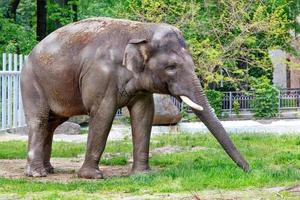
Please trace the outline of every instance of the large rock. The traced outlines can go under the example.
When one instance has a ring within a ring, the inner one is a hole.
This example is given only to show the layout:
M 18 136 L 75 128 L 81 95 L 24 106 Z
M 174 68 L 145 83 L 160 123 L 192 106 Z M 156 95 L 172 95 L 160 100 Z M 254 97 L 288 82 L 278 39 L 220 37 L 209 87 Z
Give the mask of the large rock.
M 182 118 L 180 113 L 178 109 L 171 100 L 169 95 L 154 94 L 155 112 L 154 114 L 153 125 L 166 125 L 177 124 L 181 119 Z M 122 115 L 128 117 L 130 116 L 127 107 L 124 107 L 122 110 Z
M 78 115 L 76 116 L 70 117 L 68 121 L 71 122 L 81 125 L 87 125 L 89 121 L 89 116 L 87 115 Z
M 174 124 L 178 123 L 181 119 L 181 115 L 178 109 L 171 100 L 169 95 L 154 94 L 155 112 L 154 116 L 153 125 L 167 125 Z
M 70 122 L 66 121 L 68 122 L 65 122 L 56 128 L 55 132 L 53 133 L 56 134 L 63 134 L 72 135 L 76 135 L 80 134 L 80 125 L 76 124 L 77 123 Z

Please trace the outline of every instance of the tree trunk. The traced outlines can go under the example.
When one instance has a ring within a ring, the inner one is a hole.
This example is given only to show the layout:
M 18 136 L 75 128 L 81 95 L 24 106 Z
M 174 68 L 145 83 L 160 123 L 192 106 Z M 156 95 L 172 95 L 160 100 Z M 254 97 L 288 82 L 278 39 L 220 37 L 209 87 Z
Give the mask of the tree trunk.
M 47 15 L 46 2 L 47 4 L 46 0 L 37 0 L 37 30 L 36 28 L 37 36 L 37 40 L 40 41 L 44 38 L 46 37 L 46 33 L 47 21 L 46 17 Z
M 78 9 L 77 2 L 74 2 L 72 6 L 73 14 L 73 22 L 78 21 Z
M 18 6 L 20 2 L 20 0 L 10 0 L 9 2 L 8 9 L 6 15 L 7 18 L 15 19 L 13 20 L 16 21 L 16 13 Z
M 62 2 L 64 2 L 63 4 L 64 8 L 66 6 L 70 7 L 68 8 L 71 9 L 73 12 L 72 16 L 69 16 L 73 18 L 72 19 L 73 22 L 78 21 L 78 8 L 77 3 L 79 2 L 75 1 L 71 2 L 71 5 L 68 5 L 69 0 L 65 0 Z

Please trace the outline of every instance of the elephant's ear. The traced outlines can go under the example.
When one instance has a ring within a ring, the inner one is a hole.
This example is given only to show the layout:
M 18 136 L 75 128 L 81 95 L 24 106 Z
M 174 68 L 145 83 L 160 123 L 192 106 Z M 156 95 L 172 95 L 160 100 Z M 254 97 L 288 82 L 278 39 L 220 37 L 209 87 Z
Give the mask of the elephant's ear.
M 145 64 L 149 57 L 149 47 L 148 43 L 146 39 L 134 39 L 130 40 L 125 49 L 125 50 L 123 58 L 123 66 L 124 66 L 131 71 L 132 71 L 135 73 L 139 73 L 143 71 L 144 69 Z

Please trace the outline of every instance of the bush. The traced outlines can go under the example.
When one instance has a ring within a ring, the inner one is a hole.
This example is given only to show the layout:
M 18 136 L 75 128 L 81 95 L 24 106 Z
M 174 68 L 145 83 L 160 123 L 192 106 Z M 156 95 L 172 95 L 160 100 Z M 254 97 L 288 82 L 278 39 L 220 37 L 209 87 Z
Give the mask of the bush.
M 35 37 L 35 33 L 31 29 L 27 29 L 22 26 L 18 24 L 15 24 L 12 20 L 4 18 L 3 17 L 0 12 L 0 53 L 5 52 L 10 52 L 17 53 L 28 54 L 36 43 Z
M 185 104 L 184 103 L 181 111 L 181 115 L 183 119 L 183 121 L 191 122 L 195 122 L 200 120 L 198 118 L 194 113 L 190 113 L 189 110 L 189 106 Z
M 254 114 L 254 116 L 260 118 L 269 118 L 277 116 L 279 112 L 279 91 L 275 86 L 271 85 L 270 81 L 267 77 L 263 76 L 263 77 L 256 79 L 257 78 L 252 78 L 251 82 L 251 87 L 254 92 L 254 99 L 252 102 L 252 106 L 251 104 Z
M 218 116 L 216 117 L 220 117 L 222 113 L 222 105 L 223 95 L 224 97 L 223 93 L 215 90 L 206 90 L 206 92 L 205 92 L 207 97 L 210 104 L 214 110 L 216 115 Z
M 239 116 L 240 112 L 239 113 L 240 105 L 240 104 L 238 100 L 234 100 L 233 105 L 233 110 L 236 115 Z

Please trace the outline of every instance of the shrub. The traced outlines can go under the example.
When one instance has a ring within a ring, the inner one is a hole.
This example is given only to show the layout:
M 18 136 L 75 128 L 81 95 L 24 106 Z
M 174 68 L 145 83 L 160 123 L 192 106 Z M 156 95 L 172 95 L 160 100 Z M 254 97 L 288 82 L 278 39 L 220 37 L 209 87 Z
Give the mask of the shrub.
M 215 90 L 206 90 L 206 92 L 205 92 L 207 97 L 210 104 L 214 110 L 216 115 L 218 116 L 216 117 L 220 117 L 222 113 L 222 105 L 223 95 L 224 97 L 223 93 Z
M 237 116 L 241 113 L 239 112 L 240 106 L 240 102 L 239 104 L 238 100 L 234 100 L 233 105 L 233 110 L 234 112 Z
M 250 84 L 251 82 L 251 87 L 254 92 L 254 99 L 252 102 L 252 111 L 254 112 L 254 116 L 260 118 L 269 118 L 277 116 L 279 112 L 279 91 L 275 86 L 271 85 L 270 80 L 266 77 L 264 76 L 260 78 L 252 78 Z
M 183 121 L 192 122 L 194 122 L 199 121 L 198 117 L 193 113 L 189 113 L 189 106 L 185 104 L 184 103 L 181 111 L 181 116 L 182 114 Z
M 19 53 L 28 54 L 36 43 L 35 36 L 35 34 L 32 29 L 27 29 L 22 26 L 18 24 L 15 24 L 12 20 L 4 18 L 3 17 L 0 12 L 0 53 L 4 52 L 8 52 Z

